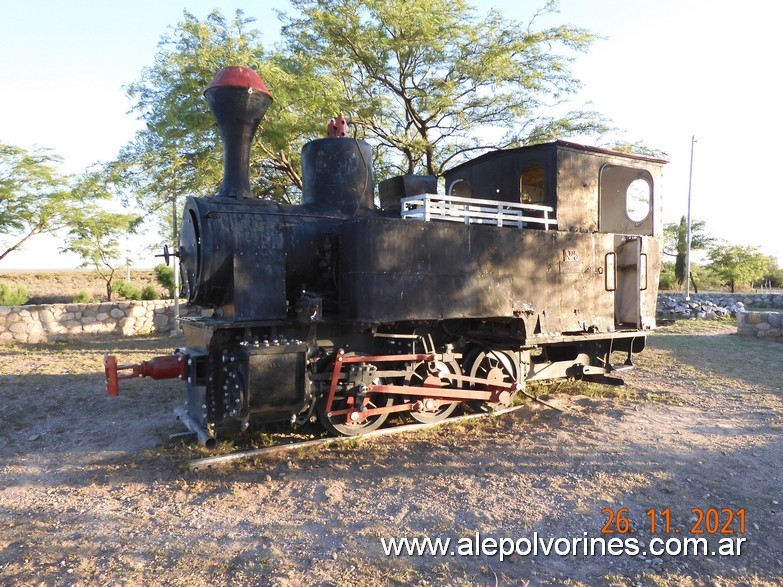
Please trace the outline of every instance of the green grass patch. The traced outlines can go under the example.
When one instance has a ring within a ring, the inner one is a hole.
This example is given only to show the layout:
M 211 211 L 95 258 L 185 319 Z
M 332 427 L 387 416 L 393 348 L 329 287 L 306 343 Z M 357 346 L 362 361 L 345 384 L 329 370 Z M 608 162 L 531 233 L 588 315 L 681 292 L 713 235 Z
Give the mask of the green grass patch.
M 672 320 L 668 320 L 664 323 L 656 328 L 655 334 L 700 334 L 719 333 L 724 332 L 732 328 L 736 329 L 738 320 L 734 317 L 725 317 L 710 320 L 704 319 L 688 318 Z

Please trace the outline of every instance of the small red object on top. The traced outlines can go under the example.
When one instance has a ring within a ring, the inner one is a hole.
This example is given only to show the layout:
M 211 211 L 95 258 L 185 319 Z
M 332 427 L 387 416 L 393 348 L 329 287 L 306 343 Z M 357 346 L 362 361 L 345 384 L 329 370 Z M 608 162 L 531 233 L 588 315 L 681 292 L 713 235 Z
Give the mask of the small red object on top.
M 328 126 L 328 132 L 327 136 L 330 138 L 340 138 L 346 136 L 347 122 L 341 112 L 336 119 L 334 118 L 331 119 Z

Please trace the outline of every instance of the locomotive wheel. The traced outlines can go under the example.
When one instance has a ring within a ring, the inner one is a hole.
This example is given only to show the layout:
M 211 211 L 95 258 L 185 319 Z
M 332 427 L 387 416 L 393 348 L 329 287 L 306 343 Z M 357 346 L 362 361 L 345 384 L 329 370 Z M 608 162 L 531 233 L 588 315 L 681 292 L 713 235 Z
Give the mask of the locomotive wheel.
M 334 436 L 358 436 L 375 430 L 384 424 L 388 417 L 388 413 L 367 417 L 364 421 L 353 423 L 347 423 L 345 415 L 329 417 L 325 411 L 326 395 L 324 394 L 317 402 L 316 408 L 319 420 L 324 427 Z M 368 409 L 391 406 L 394 402 L 393 397 L 378 393 L 370 393 L 367 397 L 368 401 L 365 405 Z M 337 392 L 332 403 L 332 410 L 337 411 L 349 408 L 346 394 Z M 373 383 L 380 384 L 381 380 L 377 380 Z
M 449 380 L 448 374 L 459 374 L 461 370 L 458 364 L 455 360 L 448 363 L 437 362 L 421 362 L 415 365 L 413 371 L 405 380 L 405 384 L 419 387 L 424 386 L 427 379 L 432 377 L 436 377 L 444 381 L 454 387 L 462 388 L 462 381 L 457 381 Z M 414 411 L 408 412 L 411 418 L 422 423 L 431 423 L 440 421 L 445 419 L 453 413 L 457 407 L 459 402 L 451 402 L 431 411 Z
M 465 361 L 466 369 L 470 377 L 476 377 L 486 379 L 502 384 L 508 384 L 516 381 L 516 371 L 515 362 L 509 355 L 502 351 L 485 351 L 477 350 L 468 355 Z M 508 406 L 501 403 L 474 401 L 469 405 L 477 410 L 491 412 Z M 476 386 L 482 390 L 485 386 Z

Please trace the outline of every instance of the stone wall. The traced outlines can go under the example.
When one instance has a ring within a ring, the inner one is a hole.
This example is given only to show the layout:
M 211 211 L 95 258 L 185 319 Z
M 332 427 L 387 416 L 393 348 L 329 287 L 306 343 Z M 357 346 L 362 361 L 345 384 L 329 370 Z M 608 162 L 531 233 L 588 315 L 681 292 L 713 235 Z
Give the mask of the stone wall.
M 0 343 L 17 342 L 29 343 L 50 342 L 88 338 L 95 335 L 109 335 L 129 336 L 154 332 L 168 332 L 174 328 L 174 302 L 170 300 L 156 300 L 154 301 L 126 301 L 107 303 L 79 304 L 62 304 L 15 306 L 0 306 Z M 182 316 L 202 314 L 199 307 L 190 308 L 181 302 L 180 311 Z
M 664 292 L 659 294 L 657 312 L 658 317 L 693 318 L 711 319 L 729 316 L 737 316 L 737 334 L 741 336 L 759 337 L 783 342 L 783 293 L 728 294 L 724 293 L 710 294 L 694 294 L 686 301 L 683 294 L 673 294 Z M 752 311 L 753 308 L 776 309 L 780 307 L 781 311 Z
M 737 314 L 738 321 L 737 334 L 743 336 L 749 336 L 779 340 L 783 340 L 783 313 L 777 312 L 741 312 Z
M 97 334 L 128 336 L 153 332 L 167 332 L 173 329 L 174 303 L 170 300 L 156 300 L 87 304 L 63 304 L 16 306 L 0 306 L 0 342 L 20 342 L 35 343 L 87 338 Z M 774 338 L 782 337 L 781 312 L 746 312 L 755 307 L 783 309 L 783 293 L 733 294 L 693 294 L 687 302 L 682 294 L 663 292 L 658 295 L 658 317 L 703 318 L 708 319 L 734 315 L 738 317 L 738 334 Z M 200 316 L 201 308 L 187 307 L 184 302 L 180 304 L 181 316 Z
M 765 293 L 743 294 L 718 293 L 692 294 L 689 300 L 685 300 L 684 294 L 663 292 L 658 295 L 657 315 L 661 317 L 688 317 L 712 319 L 727 316 L 734 316 L 741 312 L 756 308 L 779 308 L 783 309 L 783 293 Z
M 745 307 L 752 308 L 779 308 L 783 309 L 783 293 L 779 292 L 769 293 L 762 292 L 758 293 L 717 293 L 695 294 L 690 295 L 692 299 L 701 299 L 710 300 L 720 305 L 726 305 L 732 303 L 742 303 Z

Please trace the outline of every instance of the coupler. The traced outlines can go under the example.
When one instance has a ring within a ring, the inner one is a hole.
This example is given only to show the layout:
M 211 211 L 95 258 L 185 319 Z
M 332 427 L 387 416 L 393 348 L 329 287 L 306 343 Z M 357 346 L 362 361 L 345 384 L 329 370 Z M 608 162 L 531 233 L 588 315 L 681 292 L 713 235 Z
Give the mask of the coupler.
M 104 356 L 105 378 L 107 395 L 114 396 L 119 396 L 119 381 L 139 377 L 149 377 L 153 379 L 172 379 L 176 378 L 187 380 L 187 374 L 188 354 L 178 351 L 171 355 L 155 357 L 142 363 L 119 365 L 115 356 L 107 354 Z M 120 375 L 119 371 L 131 371 Z

